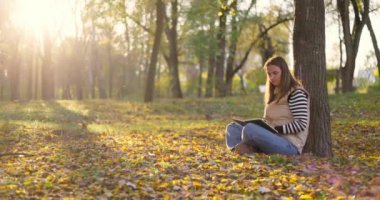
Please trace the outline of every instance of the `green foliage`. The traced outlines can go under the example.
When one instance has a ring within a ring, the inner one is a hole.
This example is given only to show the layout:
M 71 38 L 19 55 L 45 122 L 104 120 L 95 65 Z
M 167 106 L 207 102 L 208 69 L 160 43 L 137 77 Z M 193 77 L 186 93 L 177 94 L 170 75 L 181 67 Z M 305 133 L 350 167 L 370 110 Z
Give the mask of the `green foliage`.
M 185 46 L 189 47 L 189 51 L 197 56 L 203 55 L 204 56 L 208 55 L 211 52 L 215 52 L 217 51 L 216 33 L 214 24 L 217 19 L 216 12 L 217 14 L 217 7 L 215 1 L 205 1 L 197 0 L 191 2 L 191 7 L 185 10 L 186 14 L 187 20 L 184 26 L 184 30 L 187 36 L 185 42 Z
M 336 79 L 336 77 L 337 69 L 327 69 L 326 72 L 326 80 L 329 82 L 335 81 Z
M 245 77 L 249 83 L 256 90 L 258 90 L 258 86 L 263 85 L 265 85 L 266 81 L 266 76 L 265 71 L 261 68 L 256 68 L 247 72 L 246 76 Z
M 170 97 L 170 90 L 171 78 L 169 74 L 167 73 L 161 73 L 159 79 L 156 79 L 155 90 L 155 95 L 159 97 Z
M 378 77 L 375 83 L 375 84 L 369 86 L 368 89 L 370 92 L 380 92 L 380 80 Z

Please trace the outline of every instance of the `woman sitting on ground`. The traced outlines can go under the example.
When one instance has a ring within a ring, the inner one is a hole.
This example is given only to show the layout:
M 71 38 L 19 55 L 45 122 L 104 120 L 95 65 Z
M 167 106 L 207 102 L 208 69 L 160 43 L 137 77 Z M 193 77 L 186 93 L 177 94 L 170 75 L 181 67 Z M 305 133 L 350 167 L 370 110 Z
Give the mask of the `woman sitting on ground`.
M 230 123 L 226 129 L 226 140 L 227 148 L 240 154 L 259 152 L 271 154 L 297 155 L 301 154 L 308 135 L 309 119 L 309 99 L 308 94 L 300 82 L 293 77 L 285 60 L 281 57 L 272 57 L 264 65 L 267 77 L 265 99 L 265 106 L 263 119 L 270 125 L 274 127 L 277 133 L 269 131 L 262 127 L 253 123 L 249 123 L 243 126 L 235 122 Z

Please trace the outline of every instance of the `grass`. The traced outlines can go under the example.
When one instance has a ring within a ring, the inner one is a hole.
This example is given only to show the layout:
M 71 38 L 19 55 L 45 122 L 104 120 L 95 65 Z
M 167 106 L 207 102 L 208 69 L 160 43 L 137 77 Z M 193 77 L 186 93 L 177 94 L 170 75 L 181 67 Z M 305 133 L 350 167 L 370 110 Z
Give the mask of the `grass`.
M 380 122 L 379 91 L 365 94 L 350 94 L 330 96 L 334 158 L 329 159 L 306 155 L 295 157 L 256 154 L 252 156 L 239 156 L 226 150 L 224 138 L 224 129 L 232 117 L 237 116 L 244 118 L 262 116 L 263 105 L 262 96 L 258 95 L 229 97 L 221 99 L 205 99 L 161 100 L 148 104 L 127 101 L 105 100 L 71 101 L 37 101 L 20 103 L 8 102 L 0 102 L 0 199 L 38 199 L 42 198 L 55 199 L 149 199 L 208 198 L 245 199 L 332 199 L 379 198 L 380 193 Z

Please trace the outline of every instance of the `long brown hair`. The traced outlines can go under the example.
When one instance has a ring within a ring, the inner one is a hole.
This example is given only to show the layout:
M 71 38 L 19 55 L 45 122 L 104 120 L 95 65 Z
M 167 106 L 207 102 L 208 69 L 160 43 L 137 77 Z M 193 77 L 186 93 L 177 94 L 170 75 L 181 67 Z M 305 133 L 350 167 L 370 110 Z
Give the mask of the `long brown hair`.
M 266 85 L 265 102 L 268 104 L 275 100 L 275 99 L 278 101 L 288 93 L 291 89 L 302 85 L 299 80 L 293 77 L 286 62 L 283 57 L 277 56 L 276 56 L 269 58 L 264 65 L 264 67 L 266 72 L 269 65 L 274 65 L 280 68 L 281 72 L 281 79 L 280 84 L 276 89 L 276 95 L 275 92 L 275 86 L 271 83 L 270 82 L 268 76 L 266 80 Z

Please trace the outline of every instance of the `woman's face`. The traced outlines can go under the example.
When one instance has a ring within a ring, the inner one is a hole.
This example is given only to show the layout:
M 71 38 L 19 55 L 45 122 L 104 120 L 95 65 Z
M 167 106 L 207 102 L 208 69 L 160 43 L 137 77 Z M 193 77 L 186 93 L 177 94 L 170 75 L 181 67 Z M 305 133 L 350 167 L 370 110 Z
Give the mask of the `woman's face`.
M 276 87 L 280 85 L 281 81 L 281 70 L 278 66 L 274 65 L 268 65 L 266 69 L 267 77 L 269 79 L 270 83 L 271 83 Z

